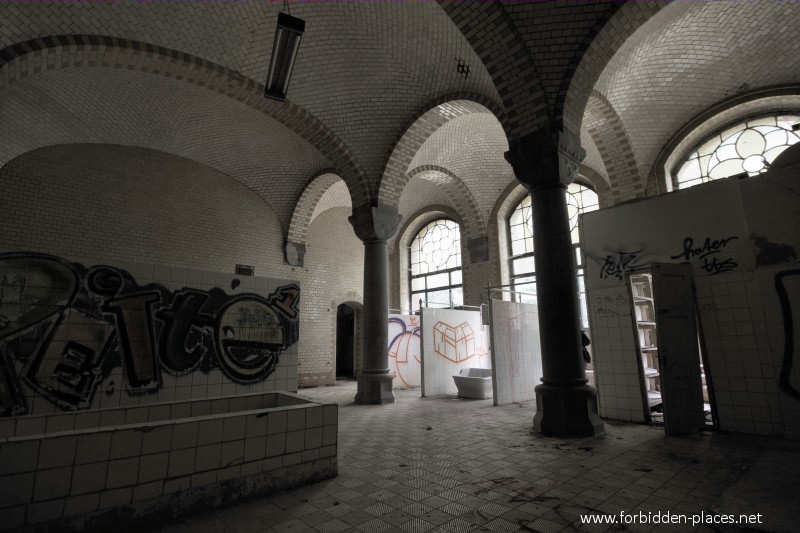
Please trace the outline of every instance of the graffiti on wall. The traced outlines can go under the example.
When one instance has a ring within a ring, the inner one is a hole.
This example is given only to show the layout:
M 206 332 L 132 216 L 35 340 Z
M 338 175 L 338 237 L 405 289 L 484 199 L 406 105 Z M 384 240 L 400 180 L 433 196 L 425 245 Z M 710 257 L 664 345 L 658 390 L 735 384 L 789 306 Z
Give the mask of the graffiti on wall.
M 726 253 L 726 248 L 730 242 L 738 239 L 737 235 L 725 238 L 713 239 L 707 236 L 701 245 L 691 237 L 684 237 L 682 244 L 682 249 L 678 254 L 670 256 L 670 259 L 680 259 L 686 261 L 694 261 L 704 271 L 711 275 L 718 274 L 731 271 L 738 266 L 738 263 Z
M 440 321 L 433 327 L 434 343 L 434 353 L 452 362 L 457 363 L 470 359 L 476 355 L 476 350 L 475 335 L 469 323 L 464 322 L 455 326 Z
M 443 321 L 438 321 L 433 328 L 433 341 L 434 353 L 453 363 L 461 363 L 475 357 L 481 358 L 489 354 L 485 347 L 485 340 L 482 332 L 476 333 L 467 321 L 454 326 Z
M 388 352 L 390 369 L 400 383 L 405 388 L 419 387 L 421 382 L 421 330 L 419 317 L 410 315 L 391 315 L 388 320 L 389 336 L 389 348 Z
M 638 265 L 637 261 L 639 260 L 643 250 L 630 252 L 620 251 L 606 256 L 604 261 L 600 269 L 600 278 L 605 279 L 611 277 L 622 280 L 624 276 Z
M 620 316 L 619 309 L 624 308 L 628 305 L 628 298 L 621 293 L 617 293 L 613 295 L 609 294 L 602 296 L 598 296 L 594 298 L 594 305 L 593 307 L 595 315 L 600 319 L 607 318 L 614 318 Z
M 205 290 L 190 288 L 171 291 L 158 284 L 139 285 L 127 271 L 104 265 L 88 267 L 46 254 L 0 253 L 0 416 L 23 414 L 28 411 L 21 387 L 21 381 L 60 408 L 67 410 L 88 408 L 99 385 L 115 367 L 122 366 L 128 392 L 134 394 L 154 392 L 161 386 L 161 371 L 177 375 L 219 368 L 232 381 L 245 384 L 264 380 L 275 370 L 281 352 L 298 341 L 298 322 L 299 288 L 293 284 L 280 287 L 266 297 L 255 294 L 228 295 L 220 288 Z

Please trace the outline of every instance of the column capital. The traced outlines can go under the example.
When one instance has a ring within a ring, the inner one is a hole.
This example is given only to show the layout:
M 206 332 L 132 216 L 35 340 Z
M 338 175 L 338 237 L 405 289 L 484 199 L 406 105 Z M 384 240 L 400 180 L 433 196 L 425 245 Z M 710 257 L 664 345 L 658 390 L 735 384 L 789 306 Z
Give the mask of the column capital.
M 574 181 L 578 174 L 579 165 L 585 156 L 585 150 L 580 146 L 580 137 L 568 130 L 553 133 L 547 130 L 542 129 L 511 142 L 508 150 L 505 154 L 505 158 L 511 165 L 517 178 L 530 190 L 549 185 L 559 185 L 565 187 Z
M 402 219 L 402 215 L 399 214 L 396 209 L 379 203 L 377 206 L 362 206 L 353 209 L 352 215 L 348 219 L 354 229 L 356 236 L 363 241 L 386 241 L 394 235 Z

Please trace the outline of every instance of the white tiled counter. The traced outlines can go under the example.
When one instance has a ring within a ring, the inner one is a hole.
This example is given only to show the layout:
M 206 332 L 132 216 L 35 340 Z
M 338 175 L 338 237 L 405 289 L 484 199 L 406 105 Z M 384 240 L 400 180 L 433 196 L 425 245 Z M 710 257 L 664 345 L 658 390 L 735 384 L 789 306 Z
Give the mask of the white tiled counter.
M 219 505 L 242 497 L 298 486 L 337 475 L 338 405 L 313 403 L 289 393 L 265 393 L 227 398 L 215 398 L 146 406 L 38 416 L 17 417 L 0 422 L 0 530 L 32 529 L 46 523 L 52 530 L 93 528 L 100 530 L 123 521 L 127 527 L 142 527 L 152 518 L 178 515 L 196 507 Z

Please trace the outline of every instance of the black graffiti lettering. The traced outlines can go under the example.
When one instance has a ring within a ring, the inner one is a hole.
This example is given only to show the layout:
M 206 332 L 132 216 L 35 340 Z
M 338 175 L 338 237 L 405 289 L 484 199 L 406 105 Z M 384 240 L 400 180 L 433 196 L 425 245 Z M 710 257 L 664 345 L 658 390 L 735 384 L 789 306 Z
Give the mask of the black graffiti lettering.
M 0 255 L 0 416 L 25 414 L 28 408 L 21 386 L 23 381 L 44 398 L 66 411 L 91 407 L 96 390 L 116 366 L 123 365 L 128 393 L 155 392 L 160 385 L 160 369 L 176 373 L 199 371 L 208 372 L 218 365 L 228 378 L 240 383 L 253 383 L 266 378 L 274 372 L 281 352 L 297 342 L 300 288 L 293 284 L 280 287 L 269 295 L 243 294 L 231 297 L 221 288 L 206 290 L 184 288 L 174 293 L 158 284 L 140 286 L 127 271 L 107 266 L 86 267 L 50 255 L 14 252 Z M 119 394 L 115 382 L 107 382 L 104 395 Z M 24 366 L 19 376 L 15 366 L 18 362 Z
M 683 251 L 676 255 L 669 257 L 672 259 L 677 259 L 682 258 L 688 261 L 689 259 L 696 258 L 703 259 L 711 254 L 720 253 L 730 241 L 738 239 L 737 235 L 719 240 L 713 240 L 710 238 L 706 238 L 703 244 L 699 247 L 694 247 L 694 240 L 690 237 L 686 237 L 683 242 Z
M 721 261 L 716 257 L 705 257 L 700 265 L 701 268 L 712 275 L 730 271 L 739 265 L 732 259 L 726 259 Z
M 76 388 L 85 377 L 85 371 L 89 368 L 92 354 L 86 347 L 74 342 L 68 342 L 62 354 L 62 359 L 56 366 L 53 373 L 54 377 L 60 382 L 68 385 Z
M 115 316 L 129 388 L 133 390 L 152 388 L 159 384 L 158 363 L 156 357 L 156 353 L 154 333 L 152 326 L 152 305 L 161 301 L 160 293 L 154 292 L 135 294 L 111 300 L 106 303 L 106 310 Z
M 109 323 L 84 314 L 73 309 L 67 309 L 60 318 L 51 324 L 49 333 L 41 344 L 38 352 L 29 362 L 25 375 L 28 382 L 39 392 L 54 403 L 68 409 L 84 408 L 89 406 L 94 392 L 102 378 L 100 368 L 103 360 L 113 345 L 115 338 L 113 326 Z
M 123 286 L 123 278 L 120 272 L 116 269 L 108 267 L 95 267 L 89 273 L 87 277 L 88 288 L 99 295 L 110 296 L 117 295 Z
M 263 297 L 243 296 L 230 301 L 219 311 L 216 325 L 219 363 L 224 373 L 234 380 L 242 382 L 250 382 L 259 380 L 273 371 L 277 361 L 276 355 L 285 346 L 285 332 L 275 311 Z
M 239 310 L 239 316 L 238 323 L 241 328 L 247 328 L 251 330 L 256 330 L 260 328 L 280 326 L 280 321 L 276 315 L 272 313 L 268 313 L 261 309 L 256 308 L 252 309 L 242 307 Z
M 594 310 L 598 317 L 604 318 L 618 316 L 617 312 L 610 308 L 604 307 L 599 307 Z
M 612 255 L 607 256 L 604 263 L 601 267 L 600 274 L 600 279 L 605 279 L 612 276 L 622 281 L 625 274 L 632 269 L 639 257 L 639 252 L 617 252 L 616 257 Z
M 160 337 L 159 352 L 161 363 L 169 370 L 176 372 L 184 372 L 194 369 L 201 361 L 207 351 L 202 341 L 187 343 L 187 338 L 192 330 L 198 326 L 211 326 L 213 321 L 202 316 L 200 312 L 209 298 L 209 294 L 197 290 L 185 289 L 177 294 L 170 309 L 161 310 L 157 316 L 164 321 L 164 328 Z
M 691 237 L 684 238 L 681 252 L 669 257 L 672 259 L 682 259 L 686 261 L 694 259 L 699 261 L 699 266 L 706 272 L 712 275 L 727 272 L 734 269 L 739 265 L 731 257 L 721 259 L 717 254 L 721 254 L 730 242 L 739 238 L 735 236 L 719 239 L 714 239 L 707 237 L 700 246 L 695 246 L 695 240 Z

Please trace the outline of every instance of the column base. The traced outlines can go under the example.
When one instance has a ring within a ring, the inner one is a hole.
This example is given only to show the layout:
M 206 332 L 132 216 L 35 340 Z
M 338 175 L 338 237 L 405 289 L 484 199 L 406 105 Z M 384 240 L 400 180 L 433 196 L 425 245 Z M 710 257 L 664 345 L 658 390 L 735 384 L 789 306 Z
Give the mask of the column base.
M 597 405 L 597 393 L 595 388 L 588 385 L 574 386 L 562 386 L 541 384 L 535 387 L 537 407 L 537 412 L 533 420 L 533 427 L 535 431 L 547 435 L 562 437 L 580 437 L 599 436 L 604 433 L 604 425 L 598 414 Z
M 360 374 L 356 376 L 357 382 L 357 392 L 355 399 L 355 404 L 373 405 L 394 403 L 395 399 L 392 390 L 392 383 L 394 376 L 391 374 Z

